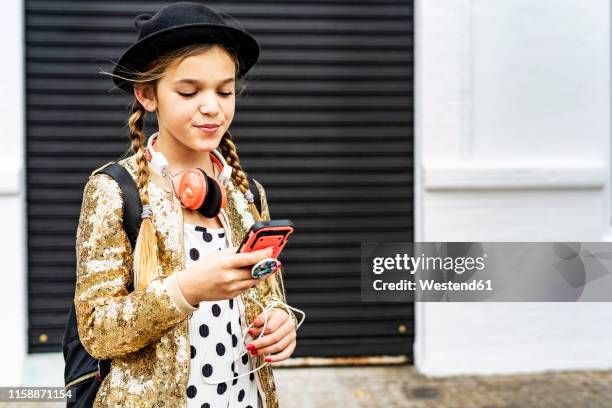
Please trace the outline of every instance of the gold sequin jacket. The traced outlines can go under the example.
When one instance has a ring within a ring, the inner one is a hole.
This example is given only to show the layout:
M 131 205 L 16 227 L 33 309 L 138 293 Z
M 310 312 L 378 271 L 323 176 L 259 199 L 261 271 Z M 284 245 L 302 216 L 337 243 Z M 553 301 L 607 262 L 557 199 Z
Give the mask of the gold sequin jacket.
M 101 384 L 93 407 L 185 407 L 189 374 L 190 348 L 188 319 L 197 308 L 187 302 L 176 281 L 176 272 L 185 269 L 183 213 L 180 203 L 173 193 L 149 181 L 150 204 L 158 243 L 159 276 L 150 282 L 145 289 L 129 293 L 128 286 L 133 278 L 131 245 L 122 226 L 122 194 L 119 185 L 109 176 L 94 170 L 90 175 L 84 190 L 76 239 L 77 277 L 74 303 L 76 308 L 79 335 L 84 348 L 96 359 L 112 359 L 110 371 Z M 227 189 L 228 206 L 221 210 L 220 219 L 226 231 L 227 244 L 238 246 L 254 221 L 245 196 L 230 182 Z M 291 310 L 275 303 L 286 300 L 283 292 L 265 281 L 242 293 L 237 299 L 244 331 L 261 311 L 254 298 L 265 306 L 271 302 L 287 311 L 295 323 L 296 319 Z M 255 379 L 264 408 L 274 408 L 279 405 L 271 365 L 267 364 L 256 372 Z M 256 181 L 261 198 L 262 219 L 270 220 L 264 187 Z M 135 154 L 119 161 L 136 180 Z M 262 356 L 249 355 L 254 368 L 265 363 Z

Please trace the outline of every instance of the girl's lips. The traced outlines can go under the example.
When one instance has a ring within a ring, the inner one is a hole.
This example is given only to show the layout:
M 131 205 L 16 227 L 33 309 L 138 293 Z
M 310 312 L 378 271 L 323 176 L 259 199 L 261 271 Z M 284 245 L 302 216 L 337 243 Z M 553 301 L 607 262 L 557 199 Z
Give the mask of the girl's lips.
M 196 126 L 196 127 L 204 132 L 208 133 L 212 133 L 216 132 L 219 127 L 218 125 L 205 125 L 203 126 Z

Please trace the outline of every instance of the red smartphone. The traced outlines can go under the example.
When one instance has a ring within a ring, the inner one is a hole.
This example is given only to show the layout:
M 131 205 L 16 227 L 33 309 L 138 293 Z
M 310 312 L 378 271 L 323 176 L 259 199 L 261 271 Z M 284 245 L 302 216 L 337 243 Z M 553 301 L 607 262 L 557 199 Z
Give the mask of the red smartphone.
M 290 235 L 292 234 L 294 229 L 293 224 L 290 220 L 286 219 L 279 220 L 261 221 L 253 224 L 238 249 L 237 253 L 254 251 L 272 246 L 274 248 L 272 257 L 276 259 L 286 244 Z

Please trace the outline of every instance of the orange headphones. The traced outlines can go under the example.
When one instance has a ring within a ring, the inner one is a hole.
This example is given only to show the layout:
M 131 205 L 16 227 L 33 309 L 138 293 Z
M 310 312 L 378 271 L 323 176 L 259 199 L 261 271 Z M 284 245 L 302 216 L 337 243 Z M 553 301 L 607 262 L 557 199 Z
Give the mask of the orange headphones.
M 215 149 L 210 154 L 213 165 L 217 166 L 220 172 L 219 177 L 219 181 L 213 177 L 208 176 L 203 169 L 198 168 L 182 171 L 174 175 L 170 174 L 167 170 L 168 162 L 163 153 L 156 151 L 153 147 L 157 140 L 158 131 L 149 138 L 147 145 L 145 154 L 147 159 L 149 160 L 154 171 L 163 177 L 170 176 L 169 180 L 175 195 L 177 196 L 183 206 L 198 211 L 207 218 L 211 218 L 216 216 L 220 212 L 221 208 L 226 208 L 227 204 L 227 194 L 224 185 L 230 180 L 233 168 L 227 164 L 222 154 Z M 177 175 L 181 175 L 178 185 L 178 191 L 176 188 L 173 180 Z

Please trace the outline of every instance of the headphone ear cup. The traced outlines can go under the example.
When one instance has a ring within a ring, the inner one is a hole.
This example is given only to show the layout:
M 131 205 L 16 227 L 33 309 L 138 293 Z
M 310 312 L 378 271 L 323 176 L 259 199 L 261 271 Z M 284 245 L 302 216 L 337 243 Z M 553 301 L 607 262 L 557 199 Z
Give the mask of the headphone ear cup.
M 215 179 L 208 176 L 206 174 L 203 170 L 199 169 L 202 173 L 206 180 L 207 192 L 205 199 L 201 206 L 198 209 L 199 212 L 207 218 L 211 218 L 215 216 L 219 213 L 221 207 L 222 197 L 222 192 L 218 183 Z
M 177 193 L 178 197 L 182 204 L 191 209 L 197 209 L 201 207 L 208 195 L 209 189 L 205 174 L 197 171 L 190 171 L 184 174 L 183 174 L 180 180 Z
M 221 183 L 221 182 L 216 179 L 213 180 L 217 183 L 221 193 L 221 208 L 226 208 L 227 206 L 227 192 L 225 188 Z

